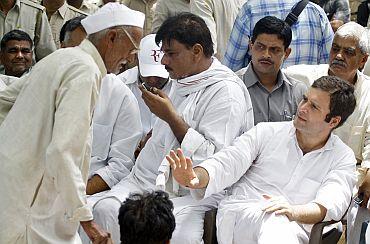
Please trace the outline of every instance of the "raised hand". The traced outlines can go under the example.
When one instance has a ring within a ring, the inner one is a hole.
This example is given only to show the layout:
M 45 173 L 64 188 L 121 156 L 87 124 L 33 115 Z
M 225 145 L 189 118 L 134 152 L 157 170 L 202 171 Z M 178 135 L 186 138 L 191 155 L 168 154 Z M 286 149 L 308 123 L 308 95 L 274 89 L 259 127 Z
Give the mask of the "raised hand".
M 199 188 L 199 180 L 194 170 L 193 171 L 193 166 L 192 162 L 190 158 L 184 156 L 182 150 L 177 148 L 176 152 L 173 150 L 171 150 L 170 154 L 165 157 L 168 161 L 172 169 L 172 174 L 173 176 L 180 185 L 191 188 L 195 189 Z

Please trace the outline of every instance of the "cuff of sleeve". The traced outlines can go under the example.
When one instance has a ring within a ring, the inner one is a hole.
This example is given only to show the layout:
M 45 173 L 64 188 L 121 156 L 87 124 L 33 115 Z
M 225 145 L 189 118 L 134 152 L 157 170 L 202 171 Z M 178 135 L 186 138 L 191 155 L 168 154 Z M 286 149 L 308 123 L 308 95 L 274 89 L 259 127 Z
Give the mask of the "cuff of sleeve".
M 361 164 L 362 169 L 363 168 L 365 168 L 369 169 L 370 167 L 370 160 L 363 160 Z
M 109 172 L 109 171 L 105 169 L 105 167 L 98 169 L 94 174 L 98 175 L 104 180 L 107 185 L 111 188 L 116 184 L 118 183 L 118 181 L 116 182 Z
M 197 167 L 201 167 L 205 169 L 208 172 L 209 180 L 207 187 L 205 189 L 201 189 L 203 190 L 203 195 L 202 199 L 210 196 L 215 193 L 219 192 L 218 189 L 215 179 L 215 176 L 216 172 L 214 167 L 213 166 L 214 159 L 209 159 L 196 166 Z M 199 193 L 200 193 L 199 191 L 198 196 L 200 196 Z
M 313 202 L 319 204 L 327 209 L 324 221 L 328 221 L 333 220 L 338 221 L 342 218 L 350 203 L 350 199 L 347 201 L 332 202 L 335 201 L 332 199 L 339 199 L 335 197 L 335 192 L 331 194 L 327 192 L 323 195 L 325 193 L 318 194 L 316 198 Z
M 202 135 L 195 130 L 191 128 L 189 128 L 186 133 L 181 144 L 181 148 L 186 156 L 193 155 L 196 150 L 204 143 L 205 139 Z
M 85 205 L 85 206 L 78 208 L 75 210 L 73 212 L 71 216 L 67 216 L 68 221 L 74 222 L 87 221 L 91 220 L 93 219 L 93 215 L 91 209 L 88 205 Z

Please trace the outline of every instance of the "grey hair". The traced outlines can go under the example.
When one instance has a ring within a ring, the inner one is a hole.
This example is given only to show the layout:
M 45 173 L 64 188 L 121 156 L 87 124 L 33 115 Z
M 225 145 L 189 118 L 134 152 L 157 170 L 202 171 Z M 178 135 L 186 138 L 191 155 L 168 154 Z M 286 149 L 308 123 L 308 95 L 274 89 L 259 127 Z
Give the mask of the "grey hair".
M 130 34 L 132 26 L 123 25 L 121 26 L 116 26 L 105 29 L 102 30 L 95 33 L 89 34 L 87 37 L 87 39 L 93 43 L 94 45 L 98 45 L 98 44 L 102 38 L 106 35 L 109 30 L 123 28 L 127 30 Z
M 367 29 L 355 22 L 349 22 L 345 24 L 338 28 L 337 32 L 335 33 L 336 37 L 337 35 L 344 38 L 353 38 L 358 41 L 357 47 L 358 46 L 362 54 L 368 54 L 369 52 L 369 38 L 368 36 L 369 32 Z

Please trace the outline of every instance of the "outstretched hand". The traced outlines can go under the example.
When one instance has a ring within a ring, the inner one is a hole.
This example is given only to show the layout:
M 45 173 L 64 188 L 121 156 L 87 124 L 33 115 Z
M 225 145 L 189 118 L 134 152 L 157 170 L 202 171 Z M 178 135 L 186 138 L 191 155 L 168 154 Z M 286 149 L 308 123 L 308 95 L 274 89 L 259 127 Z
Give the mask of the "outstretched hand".
M 198 187 L 199 183 L 199 180 L 194 170 L 193 169 L 193 165 L 191 159 L 187 157 L 185 157 L 181 149 L 177 149 L 176 152 L 173 150 L 171 150 L 170 154 L 165 157 L 168 161 L 172 169 L 172 174 L 173 176 L 180 185 L 191 188 L 196 189 L 200 187 Z

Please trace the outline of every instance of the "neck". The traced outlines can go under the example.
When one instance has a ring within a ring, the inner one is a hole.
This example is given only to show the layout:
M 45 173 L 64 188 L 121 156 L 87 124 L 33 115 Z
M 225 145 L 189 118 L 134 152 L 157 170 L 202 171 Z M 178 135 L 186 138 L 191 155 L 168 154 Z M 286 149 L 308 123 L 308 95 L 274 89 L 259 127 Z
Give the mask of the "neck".
M 330 135 L 330 132 L 329 135 L 314 135 L 302 132 L 303 131 L 297 130 L 296 131 L 296 136 L 298 144 L 300 148 L 303 152 L 303 154 L 305 154 L 318 149 L 322 148 L 326 143 Z
M 46 12 L 49 19 L 50 20 L 51 15 L 55 13 L 59 8 L 63 6 L 64 2 L 65 1 L 55 0 L 43 0 L 42 3 L 42 5 L 46 8 Z
M 82 6 L 82 4 L 83 0 L 67 0 L 67 3 L 72 6 L 78 9 Z
M 16 2 L 16 0 L 4 0 L 0 1 L 0 10 L 5 14 L 7 14 L 10 10 L 11 9 L 13 8 Z
M 260 83 L 269 91 L 271 92 L 273 90 L 277 83 L 278 79 L 278 73 L 269 73 L 267 74 L 261 73 L 253 69 Z M 251 67 L 253 68 L 253 66 Z
M 183 78 L 189 77 L 200 73 L 203 72 L 208 69 L 211 65 L 213 60 L 212 58 L 208 58 L 204 57 L 201 61 L 197 63 L 194 70 L 184 77 Z
M 346 76 L 347 77 L 341 76 L 339 76 L 335 74 L 329 69 L 328 74 L 333 76 L 337 76 L 342 79 L 350 83 L 350 84 L 355 85 L 355 84 L 357 80 L 357 71 L 355 71 L 352 75 L 351 73 Z

